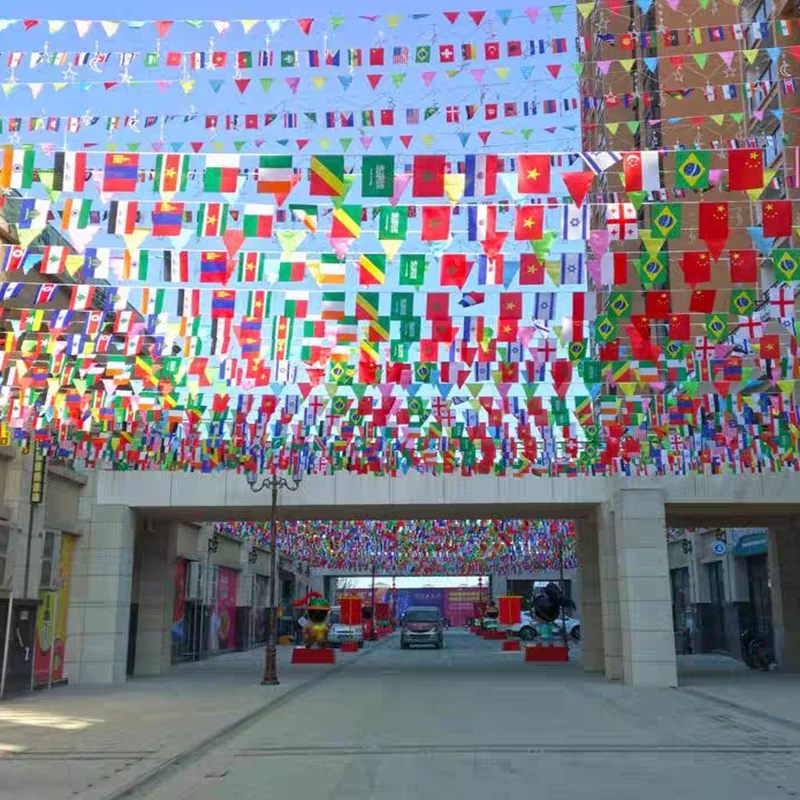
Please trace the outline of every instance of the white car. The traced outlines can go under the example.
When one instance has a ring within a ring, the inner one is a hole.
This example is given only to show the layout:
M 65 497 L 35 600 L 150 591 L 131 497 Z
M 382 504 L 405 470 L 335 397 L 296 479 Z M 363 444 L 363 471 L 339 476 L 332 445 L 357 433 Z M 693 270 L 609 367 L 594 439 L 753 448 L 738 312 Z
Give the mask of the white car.
M 514 634 L 525 641 L 530 641 L 541 635 L 545 635 L 551 630 L 556 635 L 561 635 L 561 616 L 552 623 L 545 623 L 533 618 L 530 613 L 522 611 L 521 616 L 521 621 L 508 629 Z M 579 641 L 581 637 L 580 621 L 567 615 L 565 619 L 567 634 L 574 640 Z
M 330 612 L 328 621 L 329 627 L 327 638 L 328 644 L 332 646 L 340 645 L 344 642 L 357 642 L 359 648 L 363 647 L 363 627 L 360 625 L 349 625 L 343 624 L 340 620 L 340 607 L 333 607 Z

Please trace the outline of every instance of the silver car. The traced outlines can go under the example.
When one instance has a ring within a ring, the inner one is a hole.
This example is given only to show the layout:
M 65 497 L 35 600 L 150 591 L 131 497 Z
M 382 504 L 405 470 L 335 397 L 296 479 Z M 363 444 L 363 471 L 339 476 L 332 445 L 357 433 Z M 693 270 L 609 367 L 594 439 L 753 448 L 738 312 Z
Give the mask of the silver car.
M 357 642 L 359 647 L 363 647 L 363 627 L 360 625 L 347 625 L 341 622 L 340 613 L 340 607 L 332 607 L 328 620 L 329 628 L 327 638 L 328 644 L 332 646 L 336 646 L 340 645 L 344 642 Z
M 401 620 L 401 648 L 406 649 L 414 645 L 432 645 L 437 649 L 442 649 L 444 640 L 444 621 L 440 611 L 437 607 L 429 607 L 419 606 L 409 608 Z

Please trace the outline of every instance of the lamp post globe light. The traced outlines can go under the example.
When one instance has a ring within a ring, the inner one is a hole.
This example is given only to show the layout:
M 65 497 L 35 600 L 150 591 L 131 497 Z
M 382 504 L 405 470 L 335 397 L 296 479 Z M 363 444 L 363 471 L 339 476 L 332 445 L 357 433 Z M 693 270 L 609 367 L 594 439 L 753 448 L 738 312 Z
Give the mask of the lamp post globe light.
M 251 490 L 256 493 L 268 488 L 271 490 L 270 536 L 271 546 L 270 581 L 268 620 L 268 635 L 265 653 L 265 668 L 261 685 L 279 686 L 277 670 L 278 608 L 279 604 L 278 583 L 278 563 L 277 522 L 276 515 L 278 494 L 279 490 L 296 491 L 299 487 L 302 479 L 300 475 L 290 475 L 273 472 L 265 474 L 253 471 L 246 473 L 246 479 Z

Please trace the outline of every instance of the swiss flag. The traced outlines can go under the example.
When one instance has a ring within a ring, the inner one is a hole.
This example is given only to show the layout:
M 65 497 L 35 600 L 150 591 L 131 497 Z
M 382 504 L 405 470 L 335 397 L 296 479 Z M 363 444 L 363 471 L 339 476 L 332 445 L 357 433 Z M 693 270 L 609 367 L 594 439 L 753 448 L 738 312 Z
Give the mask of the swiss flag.
M 449 206 L 427 206 L 422 206 L 422 216 L 421 239 L 425 241 L 448 240 L 450 233 L 450 215 L 451 211 Z
M 516 212 L 514 235 L 515 240 L 538 240 L 542 238 L 543 234 L 543 217 L 544 207 L 541 205 L 531 205 L 529 206 L 518 206 Z
M 442 197 L 444 193 L 444 179 L 446 168 L 446 157 L 441 155 L 415 155 L 413 165 L 413 182 L 412 193 L 414 197 Z
M 764 184 L 763 161 L 763 152 L 759 149 L 735 149 L 728 152 L 728 189 L 733 190 L 745 190 L 763 188 Z

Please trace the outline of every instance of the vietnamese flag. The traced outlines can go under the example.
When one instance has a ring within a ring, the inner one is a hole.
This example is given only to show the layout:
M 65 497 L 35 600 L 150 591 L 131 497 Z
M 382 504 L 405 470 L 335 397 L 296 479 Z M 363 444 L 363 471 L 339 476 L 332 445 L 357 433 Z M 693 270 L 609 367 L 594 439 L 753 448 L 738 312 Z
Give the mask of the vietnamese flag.
M 523 194 L 549 193 L 550 189 L 550 155 L 535 155 L 527 154 L 518 156 L 517 163 L 518 191 Z
M 543 262 L 533 253 L 522 253 L 520 256 L 520 262 L 519 281 L 520 285 L 542 285 L 544 281 L 545 271 Z
M 788 200 L 769 200 L 761 203 L 762 217 L 762 229 L 764 237 L 773 238 L 782 237 L 791 235 L 792 229 L 792 201 Z
M 701 240 L 705 242 L 712 256 L 716 258 L 720 255 L 729 235 L 728 202 L 699 202 L 699 235 Z
M 757 267 L 756 252 L 752 250 L 731 250 L 729 254 L 730 260 L 731 282 L 738 283 L 753 283 L 757 281 Z
M 467 261 L 465 254 L 457 254 L 445 253 L 441 259 L 440 282 L 441 286 L 456 286 L 460 289 L 463 288 L 470 270 L 471 266 Z
M 759 355 L 762 360 L 768 359 L 777 360 L 781 358 L 780 341 L 779 335 L 773 334 L 762 336 L 759 340 Z
M 543 217 L 544 207 L 541 205 L 530 205 L 528 206 L 518 206 L 516 212 L 514 235 L 516 240 L 538 240 L 542 239 L 543 233 Z
M 442 197 L 444 193 L 444 179 L 446 168 L 446 157 L 438 155 L 415 155 L 413 165 L 413 177 L 412 196 L 417 197 Z
M 503 320 L 510 319 L 514 319 L 518 320 L 522 318 L 523 305 L 521 292 L 501 292 L 499 300 L 499 310 L 498 317 Z
M 450 215 L 451 211 L 449 206 L 430 206 L 426 205 L 422 207 L 422 216 L 421 239 L 425 241 L 447 240 L 450 235 Z
M 668 334 L 670 339 L 676 341 L 689 341 L 690 337 L 690 316 L 687 314 L 671 314 L 669 318 L 668 327 Z
M 497 324 L 497 342 L 516 342 L 518 338 L 518 320 L 506 317 L 498 319 Z
M 682 266 L 686 283 L 692 286 L 710 281 L 711 277 L 711 259 L 709 253 L 704 251 L 691 251 L 685 253 L 681 266 Z
M 694 290 L 691 295 L 689 311 L 693 313 L 697 313 L 708 314 L 713 313 L 716 294 L 716 290 L 711 289 L 705 290 Z
M 764 184 L 763 159 L 763 152 L 759 149 L 733 149 L 728 152 L 728 190 L 746 190 L 763 188 Z

